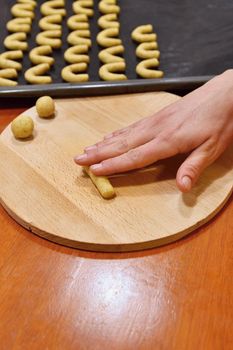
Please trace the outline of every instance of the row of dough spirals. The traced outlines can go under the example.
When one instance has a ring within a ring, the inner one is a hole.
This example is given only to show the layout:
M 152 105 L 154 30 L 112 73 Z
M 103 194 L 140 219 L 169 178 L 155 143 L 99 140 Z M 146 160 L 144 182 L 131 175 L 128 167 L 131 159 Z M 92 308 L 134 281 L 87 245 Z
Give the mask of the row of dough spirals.
M 53 57 L 53 51 L 59 49 L 62 45 L 62 23 L 66 15 L 65 0 L 50 0 L 45 2 L 41 5 L 40 10 L 42 17 L 39 21 L 40 32 L 35 39 L 37 46 L 32 49 L 29 53 L 29 57 L 32 65 L 24 74 L 25 80 L 32 84 L 48 84 L 52 82 L 52 78 L 48 74 L 55 61 Z M 70 46 L 65 50 L 64 57 L 67 64 L 62 70 L 61 75 L 64 81 L 69 82 L 84 82 L 89 80 L 88 69 L 88 65 L 90 61 L 89 51 L 92 46 L 89 20 L 94 14 L 94 0 L 77 0 L 73 2 L 72 7 L 74 13 L 66 22 L 70 32 L 67 37 L 67 41 Z M 28 50 L 27 36 L 31 31 L 32 22 L 35 17 L 35 8 L 37 4 L 36 0 L 17 0 L 15 5 L 11 8 L 12 19 L 7 23 L 7 28 L 10 33 L 4 40 L 4 45 L 8 51 L 3 52 L 0 56 L 0 85 L 16 86 L 18 73 L 22 68 L 22 64 L 18 61 L 23 59 L 24 52 Z M 100 29 L 96 39 L 98 44 L 101 48 L 99 55 L 99 59 L 102 65 L 99 70 L 99 75 L 102 80 L 124 80 L 128 78 L 125 73 L 126 65 L 123 57 L 124 47 L 119 36 L 120 32 L 120 24 L 118 18 L 120 12 L 120 8 L 116 0 L 101 0 L 98 5 L 101 15 L 98 20 L 98 25 Z M 154 33 L 152 25 L 143 25 L 136 28 L 132 33 L 132 39 L 138 43 L 136 54 L 138 58 L 142 59 L 140 63 L 136 66 L 136 71 L 139 76 L 145 78 L 159 78 L 163 76 L 163 72 L 158 70 L 159 60 L 159 54 L 156 34 Z

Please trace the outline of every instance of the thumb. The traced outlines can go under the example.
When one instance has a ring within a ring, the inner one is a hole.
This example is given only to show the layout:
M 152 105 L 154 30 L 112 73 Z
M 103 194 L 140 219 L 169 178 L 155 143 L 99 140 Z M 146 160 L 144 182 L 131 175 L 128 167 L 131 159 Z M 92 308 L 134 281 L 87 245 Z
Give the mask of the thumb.
M 213 149 L 210 150 L 210 148 L 207 141 L 192 152 L 182 164 L 178 170 L 176 178 L 177 185 L 181 192 L 189 192 L 194 185 L 197 181 L 201 174 L 204 170 L 206 168 L 217 159 L 217 155 L 213 156 Z

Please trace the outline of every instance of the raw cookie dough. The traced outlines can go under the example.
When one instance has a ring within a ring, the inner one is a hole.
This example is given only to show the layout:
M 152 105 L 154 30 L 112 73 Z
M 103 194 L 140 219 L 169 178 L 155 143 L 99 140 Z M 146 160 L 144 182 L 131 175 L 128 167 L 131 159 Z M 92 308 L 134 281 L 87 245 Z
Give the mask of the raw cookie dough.
M 26 40 L 27 36 L 25 32 L 17 32 L 19 33 L 14 33 L 7 36 L 4 41 L 4 45 L 7 49 L 12 50 L 20 50 L 24 51 L 28 49 L 28 43 L 24 40 Z
M 104 29 L 111 28 L 118 28 L 120 27 L 120 23 L 117 20 L 117 14 L 115 13 L 110 13 L 108 14 L 102 15 L 98 20 L 98 24 L 100 28 Z
M 72 7 L 73 5 L 73 12 L 76 14 L 84 14 L 88 16 L 88 17 L 92 17 L 94 15 L 94 11 L 92 7 L 94 6 L 94 1 L 92 0 L 77 0 L 79 1 L 74 1 Z
M 3 78 L 8 78 L 6 79 L 11 78 L 9 79 L 17 77 L 18 73 L 17 73 L 16 69 L 12 68 L 7 68 L 3 69 L 0 69 L 0 77 Z
M 20 139 L 24 139 L 29 137 L 33 135 L 34 125 L 34 123 L 31 117 L 23 115 L 21 116 L 19 116 L 14 119 L 11 124 L 11 129 L 15 138 Z
M 71 45 L 78 45 L 83 44 L 89 46 L 87 47 L 91 47 L 91 39 L 89 39 L 91 35 L 90 32 L 90 30 L 75 30 L 70 33 L 67 38 L 67 42 Z
M 30 60 L 33 64 L 48 63 L 49 65 L 53 65 L 54 63 L 54 58 L 49 56 L 48 55 L 52 53 L 52 47 L 48 45 L 43 45 L 34 48 L 30 51 L 29 56 Z
M 154 33 L 153 32 L 153 26 L 150 24 L 146 25 L 142 25 L 135 28 L 131 34 L 132 39 L 139 43 L 144 42 L 156 41 L 157 37 L 158 36 Z
M 88 50 L 88 46 L 86 45 L 76 45 L 67 49 L 64 54 L 64 57 L 66 61 L 72 64 L 74 63 L 78 63 L 82 62 L 89 63 L 90 59 L 88 55 L 87 56 Z
M 34 9 L 37 5 L 37 2 L 33 0 L 17 0 L 17 3 L 26 4 L 30 4 Z
M 39 45 L 48 45 L 52 47 L 53 49 L 57 49 L 61 47 L 62 45 L 62 41 L 60 38 L 62 34 L 61 30 L 47 30 L 40 33 L 36 36 L 36 43 Z
M 158 46 L 157 42 L 153 42 L 154 41 L 150 42 L 145 42 L 138 45 L 136 49 L 136 56 L 139 58 L 144 59 L 155 58 L 159 58 L 160 56 L 160 52 L 161 51 L 157 50 Z
M 18 82 L 17 82 L 13 80 L 0 77 L 0 86 L 14 86 L 18 85 Z
M 39 117 L 44 118 L 48 118 L 54 115 L 55 111 L 55 107 L 54 100 L 49 96 L 41 96 L 36 102 L 36 109 L 39 116 Z
M 108 178 L 104 176 L 97 176 L 92 173 L 89 168 L 89 167 L 86 166 L 82 168 L 88 176 L 89 176 L 93 183 L 96 187 L 99 192 L 104 199 L 110 199 L 114 197 L 115 197 L 116 194 L 115 191 Z
M 116 73 L 120 71 L 121 72 L 125 71 L 126 66 L 124 61 L 121 62 L 116 62 L 105 64 L 99 69 L 99 75 L 102 80 L 110 81 L 113 80 L 126 80 L 127 78 L 125 74 L 122 74 Z
M 47 63 L 42 63 L 40 64 L 30 68 L 26 71 L 24 76 L 26 81 L 32 84 L 48 84 L 52 82 L 52 78 L 49 76 L 44 76 L 43 74 L 47 72 L 50 68 L 50 65 Z
M 24 17 L 33 19 L 35 16 L 34 11 L 33 13 L 34 6 L 32 4 L 28 3 L 22 4 L 19 3 L 12 6 L 11 11 L 12 16 L 17 17 Z
M 12 68 L 17 70 L 21 70 L 23 65 L 15 60 L 22 59 L 23 57 L 23 52 L 20 50 L 13 50 L 11 51 L 7 51 L 1 54 L 0 57 L 0 67 L 3 68 Z
M 116 55 L 121 54 L 124 52 L 124 48 L 123 45 L 119 45 L 115 46 L 109 47 L 100 51 L 98 56 L 100 61 L 104 63 L 108 63 L 119 62 L 124 61 L 123 57 L 118 56 Z
M 96 39 L 98 44 L 103 47 L 109 47 L 117 45 L 121 45 L 122 42 L 121 39 L 115 37 L 119 35 L 119 28 L 107 28 L 98 33 L 97 37 Z
M 87 15 L 83 14 L 78 14 L 71 16 L 67 21 L 67 25 L 70 30 L 86 29 L 90 29 L 89 28 L 88 18 Z
M 147 59 L 140 62 L 136 67 L 136 71 L 139 76 L 143 78 L 149 79 L 156 78 L 162 78 L 164 74 L 162 71 L 153 69 L 153 68 L 158 67 L 159 63 L 159 61 L 155 58 L 150 58 L 152 59 Z
M 17 77 L 17 73 L 16 69 L 11 68 L 7 68 L 5 69 L 0 69 L 0 86 L 16 86 L 18 83 L 15 81 L 11 79 Z
M 62 20 L 62 16 L 59 14 L 52 14 L 54 15 L 49 15 L 42 18 L 39 22 L 39 26 L 42 30 L 46 31 L 47 30 L 62 30 L 62 25 L 61 27 Z
M 27 17 L 22 17 L 18 18 L 15 18 L 9 21 L 8 21 L 6 26 L 9 32 L 13 32 L 17 33 L 18 32 L 22 32 L 29 33 L 31 30 L 31 22 L 32 22 L 31 18 Z
M 61 75 L 62 77 L 65 81 L 73 83 L 78 82 L 85 82 L 89 80 L 89 77 L 87 73 L 81 73 L 84 72 L 87 70 L 87 64 L 85 63 L 75 63 L 77 64 L 72 64 L 67 66 L 62 69 Z
M 51 15 L 58 14 L 62 16 L 66 16 L 66 11 L 64 7 L 65 7 L 65 1 L 63 0 L 51 0 L 43 3 L 40 8 L 42 15 L 46 16 Z
M 120 12 L 120 8 L 117 4 L 116 6 L 116 1 L 109 1 L 101 0 L 99 3 L 98 8 L 99 6 L 99 11 L 104 14 L 119 14 Z

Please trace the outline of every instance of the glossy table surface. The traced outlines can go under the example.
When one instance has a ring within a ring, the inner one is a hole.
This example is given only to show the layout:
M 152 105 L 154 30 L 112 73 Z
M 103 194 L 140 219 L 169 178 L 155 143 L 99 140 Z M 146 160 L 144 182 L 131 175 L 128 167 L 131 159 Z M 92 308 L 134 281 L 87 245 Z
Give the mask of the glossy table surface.
M 220 213 L 209 223 L 180 241 L 160 248 L 134 253 L 90 253 L 60 246 L 38 237 L 22 228 L 9 217 L 2 207 L 0 208 L 0 350 L 19 349 L 76 349 L 112 350 L 151 349 L 214 349 L 233 349 L 233 203 L 231 199 Z M 32 105 L 32 101 L 0 101 L 0 132 L 16 116 Z

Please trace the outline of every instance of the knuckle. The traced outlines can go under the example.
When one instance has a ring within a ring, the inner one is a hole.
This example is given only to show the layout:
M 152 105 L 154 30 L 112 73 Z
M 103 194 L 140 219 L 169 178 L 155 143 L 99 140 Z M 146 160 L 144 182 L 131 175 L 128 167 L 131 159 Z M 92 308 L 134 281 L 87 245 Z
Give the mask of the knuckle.
M 162 143 L 167 142 L 168 137 L 166 133 L 162 132 L 161 133 L 160 132 L 156 138 L 157 142 L 158 143 Z
M 221 145 L 220 145 L 218 141 L 218 137 L 212 137 L 206 144 L 203 156 L 208 162 L 209 163 L 213 161 L 220 155 L 223 150 Z
M 107 172 L 116 173 L 117 171 L 117 167 L 115 165 L 114 159 L 110 158 L 110 159 L 103 160 L 101 163 L 103 167 Z
M 158 137 L 157 137 L 159 142 L 167 143 L 176 138 L 176 135 L 175 130 L 169 129 L 167 127 L 166 131 L 163 131 L 159 133 Z
M 124 138 L 120 140 L 117 147 L 118 148 L 118 152 L 120 153 L 128 151 L 129 147 L 128 141 L 127 138 Z
M 185 152 L 189 150 L 189 144 L 188 144 L 186 139 L 183 134 L 178 131 L 177 128 L 175 129 L 170 128 L 164 132 L 160 133 L 157 138 L 158 143 L 160 143 L 164 145 L 164 147 L 171 148 L 175 154 L 180 154 Z
M 127 133 L 127 131 L 129 127 L 125 127 L 127 128 L 124 128 L 117 130 L 113 132 L 113 136 L 118 136 L 124 134 L 126 131 Z
M 199 172 L 199 170 L 197 166 L 193 164 L 190 164 L 186 166 L 186 171 L 192 179 L 194 179 L 198 176 Z
M 141 161 L 141 159 L 139 151 L 136 149 L 132 149 L 127 152 L 127 156 L 130 161 L 134 167 L 140 167 Z
M 100 164 L 102 165 L 102 169 L 103 167 L 107 172 L 110 166 L 111 169 L 111 161 L 109 160 L 102 160 Z
M 105 143 L 101 142 L 100 142 L 96 144 L 94 149 L 89 151 L 89 155 L 90 154 L 92 158 L 99 160 L 103 157 L 103 155 L 105 148 Z
M 98 157 L 100 153 L 101 147 L 102 145 L 99 143 L 98 143 L 94 146 L 96 146 L 92 151 L 93 155 L 96 157 Z

